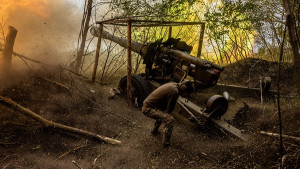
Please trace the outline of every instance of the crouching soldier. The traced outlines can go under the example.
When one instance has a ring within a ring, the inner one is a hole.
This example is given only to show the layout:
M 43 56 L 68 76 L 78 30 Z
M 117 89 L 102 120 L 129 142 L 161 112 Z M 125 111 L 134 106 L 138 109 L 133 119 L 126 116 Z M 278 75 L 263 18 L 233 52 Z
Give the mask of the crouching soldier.
M 144 100 L 142 110 L 143 114 L 146 116 L 156 120 L 155 124 L 154 125 L 154 129 L 150 132 L 154 135 L 158 133 L 159 128 L 162 123 L 164 124 L 163 139 L 163 147 L 167 149 L 170 145 L 170 140 L 174 124 L 174 119 L 172 115 L 169 114 L 174 110 L 176 103 L 177 100 L 179 96 L 186 97 L 193 93 L 195 89 L 192 81 L 185 81 L 181 83 L 177 83 L 173 82 L 167 83 L 161 86 L 155 90 Z

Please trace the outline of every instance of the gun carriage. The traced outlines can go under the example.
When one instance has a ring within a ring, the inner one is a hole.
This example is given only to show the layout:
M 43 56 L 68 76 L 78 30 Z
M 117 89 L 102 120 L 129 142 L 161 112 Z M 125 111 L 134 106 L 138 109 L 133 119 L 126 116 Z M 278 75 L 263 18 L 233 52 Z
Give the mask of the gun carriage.
M 142 106 L 142 102 L 152 90 L 164 83 L 172 81 L 176 82 L 180 82 L 184 80 L 188 77 L 193 79 L 196 90 L 208 88 L 215 86 L 217 83 L 221 73 L 224 69 L 224 67 L 203 59 L 190 55 L 192 47 L 183 42 L 179 39 L 175 39 L 169 36 L 169 39 L 163 42 L 162 39 L 144 45 L 137 42 L 131 41 L 131 51 L 135 52 L 141 55 L 143 59 L 143 64 L 145 64 L 145 74 L 131 75 L 132 95 L 132 101 L 137 103 L 138 106 Z M 185 117 L 195 124 L 200 124 L 199 118 L 204 118 L 213 122 L 218 126 L 241 139 L 246 140 L 246 135 L 226 122 L 221 120 L 221 116 L 225 114 L 228 108 L 228 100 L 220 95 L 215 95 L 209 98 L 205 109 L 192 102 L 180 97 L 177 104 L 181 107 L 181 111 L 185 112 Z M 125 48 L 128 48 L 128 39 L 115 36 L 105 31 L 101 30 L 101 38 L 109 40 L 114 42 Z M 198 53 L 200 55 L 204 31 L 204 22 L 187 22 L 189 25 L 194 24 L 201 24 L 201 30 Z M 126 95 L 127 78 L 126 76 L 119 81 L 119 90 Z M 94 26 L 90 30 L 91 34 L 97 38 L 99 35 L 99 27 Z M 173 25 L 177 26 L 184 23 L 174 22 L 167 22 L 167 26 Z M 109 19 L 108 21 L 96 22 L 103 27 L 104 23 L 111 23 Z M 126 24 L 119 24 L 123 22 L 119 20 L 116 25 L 126 26 Z M 160 22 L 154 22 L 153 26 L 159 25 Z M 122 20 L 126 23 L 127 20 Z

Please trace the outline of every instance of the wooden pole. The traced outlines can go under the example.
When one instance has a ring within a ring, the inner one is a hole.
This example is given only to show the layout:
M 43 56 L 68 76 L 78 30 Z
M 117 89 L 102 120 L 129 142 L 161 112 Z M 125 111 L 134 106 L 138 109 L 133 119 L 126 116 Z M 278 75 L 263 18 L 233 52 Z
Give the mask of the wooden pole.
M 280 80 L 281 64 L 283 56 L 284 45 L 286 33 L 286 27 L 287 29 L 286 25 L 284 28 L 283 37 L 280 48 L 280 53 L 278 65 L 277 80 L 277 109 L 278 113 L 279 127 L 279 138 L 280 148 L 279 153 L 280 157 L 283 157 L 284 153 L 284 148 L 282 140 L 282 118 L 281 114 L 280 99 Z
M 131 85 L 131 19 L 132 18 L 128 17 L 127 26 L 127 58 L 128 56 L 127 65 L 127 97 L 128 105 L 130 108 L 132 104 L 132 100 Z
M 169 31 L 168 38 L 171 38 L 172 36 L 172 26 L 169 26 Z
M 24 107 L 18 104 L 12 100 L 8 98 L 1 96 L 0 97 L 0 103 L 4 104 L 5 106 L 13 108 L 13 109 L 18 111 L 32 119 L 39 122 L 44 126 L 46 127 L 50 127 L 54 129 L 60 129 L 65 131 L 74 133 L 89 137 L 112 144 L 121 144 L 121 141 L 107 137 L 100 135 L 84 130 L 57 123 L 48 120 L 39 115 Z
M 259 82 L 260 80 L 260 92 L 261 100 L 261 104 L 263 104 L 263 91 L 262 82 L 262 78 L 261 76 Z
M 205 23 L 203 23 L 202 25 L 201 23 L 201 28 L 200 32 L 199 43 L 197 57 L 199 57 L 200 58 L 202 50 L 203 41 L 205 28 Z
M 11 63 L 13 51 L 14 44 L 17 33 L 18 32 L 14 27 L 10 26 L 8 28 L 8 32 L 6 38 L 5 44 L 3 50 L 2 66 L 3 70 L 10 70 L 11 68 Z
M 99 59 L 101 44 L 101 40 L 103 29 L 103 24 L 100 24 L 98 31 L 98 39 L 96 51 L 95 60 L 94 68 L 92 76 L 92 83 L 96 82 L 95 81 L 97 69 Z

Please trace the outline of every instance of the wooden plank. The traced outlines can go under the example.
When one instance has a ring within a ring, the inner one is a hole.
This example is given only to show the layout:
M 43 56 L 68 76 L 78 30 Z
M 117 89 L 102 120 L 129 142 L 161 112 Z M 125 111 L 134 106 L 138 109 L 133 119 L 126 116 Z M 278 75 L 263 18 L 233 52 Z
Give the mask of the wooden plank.
M 148 24 L 132 24 L 132 27 L 152 27 L 167 26 L 183 26 L 192 25 L 196 25 L 194 24 L 181 24 L 167 23 L 161 24 L 163 23 L 156 23 L 152 24 L 146 23 Z M 120 23 L 108 23 L 110 24 L 106 24 L 109 25 L 122 26 L 126 26 L 126 24 Z
M 184 22 L 168 21 L 161 21 L 155 20 L 157 21 L 151 20 L 142 20 L 132 19 L 133 22 L 149 23 L 155 23 L 170 24 L 174 24 L 189 25 L 198 25 L 206 23 L 204 22 Z
M 167 21 L 153 20 L 149 20 L 135 19 L 131 19 L 132 23 L 140 22 L 141 23 L 154 23 L 171 24 L 180 24 L 184 25 L 187 24 L 192 25 L 190 24 L 196 25 L 205 24 L 205 22 L 185 22 L 171 21 Z M 120 23 L 127 23 L 127 18 L 125 17 L 116 17 L 118 18 L 114 18 L 106 20 L 100 21 L 96 21 L 96 24 L 103 24 Z M 136 17 L 131 17 L 134 18 Z
M 176 26 L 193 25 L 205 25 L 205 22 L 185 22 L 167 21 L 163 21 L 143 20 L 131 19 L 132 25 L 132 27 L 146 27 L 163 26 Z M 101 21 L 96 21 L 96 24 L 116 25 L 123 26 L 127 26 L 127 19 L 121 18 L 114 18 L 116 19 L 112 19 Z

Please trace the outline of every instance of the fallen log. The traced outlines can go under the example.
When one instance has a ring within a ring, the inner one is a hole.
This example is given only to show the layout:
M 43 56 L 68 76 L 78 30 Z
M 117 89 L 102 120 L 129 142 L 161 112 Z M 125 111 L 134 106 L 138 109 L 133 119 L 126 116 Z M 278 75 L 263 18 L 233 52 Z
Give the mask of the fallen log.
M 8 98 L 1 96 L 0 97 L 0 103 L 8 107 L 13 108 L 15 109 L 13 110 L 17 110 L 20 112 L 24 115 L 27 116 L 32 119 L 39 122 L 45 127 L 49 127 L 55 129 L 60 129 L 69 132 L 85 136 L 89 137 L 112 144 L 121 144 L 121 141 L 107 137 L 100 135 L 84 130 L 75 128 L 65 125 L 57 123 L 54 122 L 46 119 L 41 116 L 22 106 L 18 104 L 12 100 Z
M 260 131 L 260 134 L 270 136 L 279 138 L 281 136 L 279 134 L 275 133 L 268 132 L 262 131 Z M 298 137 L 291 136 L 287 135 L 282 135 L 282 138 L 287 139 L 293 140 L 299 142 L 300 142 L 300 138 Z

